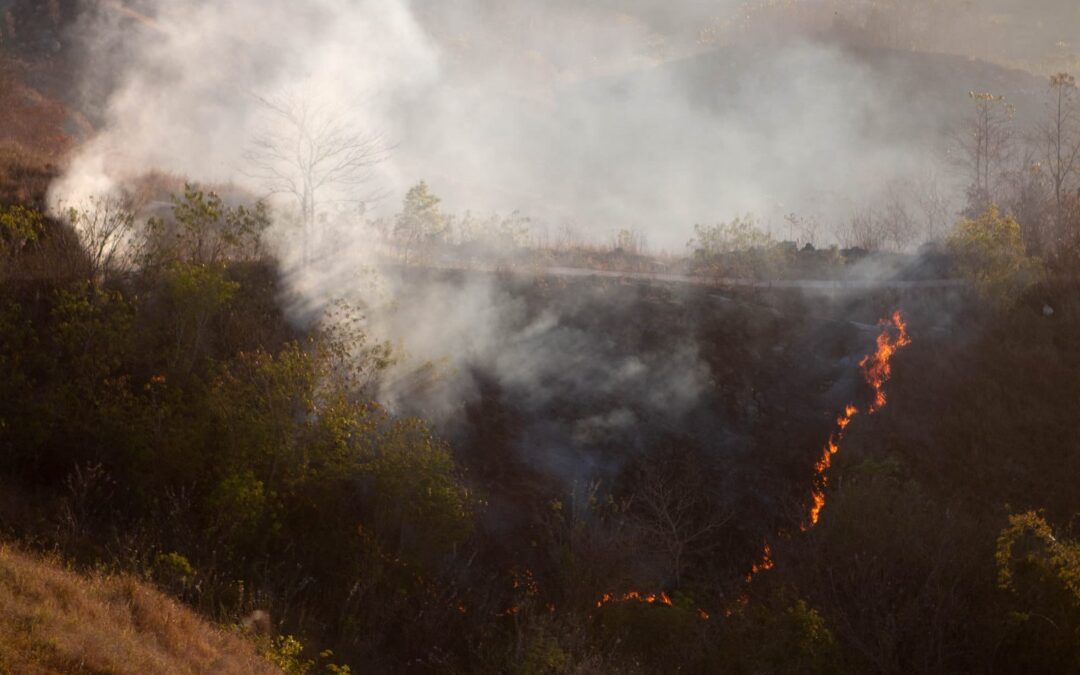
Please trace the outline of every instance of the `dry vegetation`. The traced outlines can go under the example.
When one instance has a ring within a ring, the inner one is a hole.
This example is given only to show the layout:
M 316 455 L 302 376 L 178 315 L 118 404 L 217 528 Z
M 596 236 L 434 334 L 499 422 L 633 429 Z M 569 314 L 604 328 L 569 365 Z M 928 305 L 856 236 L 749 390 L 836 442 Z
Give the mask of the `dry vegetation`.
M 51 562 L 0 546 L 0 671 L 15 673 L 269 673 L 280 672 L 259 655 L 252 642 L 208 623 L 163 594 L 130 577 L 96 575 L 84 578 Z
M 301 329 L 281 309 L 287 289 L 261 238 L 271 216 L 236 187 L 187 186 L 184 176 L 151 172 L 130 183 L 118 219 L 98 210 L 80 231 L 41 210 L 66 141 L 55 135 L 63 112 L 27 89 L 6 88 L 0 69 L 0 535 L 12 545 L 0 545 L 0 672 L 87 673 L 309 672 L 337 655 L 360 672 L 848 672 L 1080 672 L 1080 504 L 1074 484 L 1080 468 L 1080 279 L 1080 171 L 1057 169 L 1056 191 L 1039 171 L 1017 173 L 983 142 L 968 146 L 975 187 L 947 245 L 919 255 L 932 276 L 961 273 L 972 289 L 862 291 L 818 297 L 785 290 L 643 283 L 624 278 L 502 274 L 504 268 L 575 266 L 624 272 L 684 272 L 708 278 L 834 278 L 847 267 L 884 261 L 885 216 L 868 217 L 846 251 L 776 241 L 751 221 L 699 226 L 686 257 L 650 256 L 642 234 L 624 229 L 605 246 L 587 243 L 568 230 L 541 241 L 523 216 L 450 216 L 421 182 L 393 217 L 367 223 L 400 273 L 397 301 L 406 306 L 489 282 L 513 309 L 500 358 L 462 359 L 472 392 L 441 428 L 382 409 L 365 386 L 397 357 L 376 335 Z M 815 465 L 842 402 L 870 400 L 855 364 L 872 346 L 874 320 L 900 306 L 910 318 L 914 343 L 896 358 L 887 411 L 857 418 L 828 477 Z M 255 611 L 302 638 L 255 643 L 224 627 Z M 445 383 L 428 363 L 402 398 L 418 401 Z M 68 565 L 128 572 L 83 576 L 24 550 L 54 550 Z M 117 227 L 139 256 L 122 267 L 109 252 Z M 973 135 L 985 135 L 998 98 L 984 95 Z M 808 505 L 828 496 L 819 527 L 799 531 Z M 1080 92 L 1060 78 L 1051 90 L 1080 114 Z M 1080 154 L 1080 125 L 1050 148 Z M 533 369 L 524 385 L 506 374 Z M 157 216 L 136 228 L 134 211 Z M 555 316 L 550 333 L 532 328 Z

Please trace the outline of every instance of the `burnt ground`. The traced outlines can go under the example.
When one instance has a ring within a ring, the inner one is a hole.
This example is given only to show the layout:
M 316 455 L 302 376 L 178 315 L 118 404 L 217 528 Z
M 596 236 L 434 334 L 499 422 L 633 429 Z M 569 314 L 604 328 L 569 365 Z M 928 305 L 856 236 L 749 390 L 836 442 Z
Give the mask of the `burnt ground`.
M 632 506 L 642 474 L 670 465 L 685 465 L 704 482 L 699 500 L 729 516 L 713 543 L 726 551 L 709 576 L 737 579 L 756 560 L 762 541 L 780 532 L 796 530 L 807 509 L 815 463 L 841 409 L 848 402 L 864 403 L 870 395 L 858 372 L 858 361 L 874 349 L 878 320 L 898 308 L 906 313 L 915 340 L 922 334 L 947 335 L 960 314 L 956 289 L 852 291 L 809 294 L 799 290 L 722 289 L 595 278 L 535 278 L 455 272 L 413 271 L 403 288 L 421 294 L 432 286 L 466 289 L 480 278 L 498 288 L 501 303 L 514 305 L 496 348 L 476 355 L 462 365 L 470 385 L 459 389 L 465 414 L 441 429 L 487 504 L 481 525 L 503 570 L 521 566 L 543 573 L 549 552 L 535 543 L 549 531 L 552 505 L 577 504 L 574 518 L 597 518 L 595 502 Z

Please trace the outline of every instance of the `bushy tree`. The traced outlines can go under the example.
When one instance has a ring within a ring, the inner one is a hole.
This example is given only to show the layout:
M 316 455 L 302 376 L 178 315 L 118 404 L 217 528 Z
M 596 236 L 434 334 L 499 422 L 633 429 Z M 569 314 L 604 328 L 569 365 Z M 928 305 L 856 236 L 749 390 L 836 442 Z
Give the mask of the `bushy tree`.
M 182 195 L 173 195 L 172 219 L 153 218 L 147 223 L 144 263 L 160 265 L 178 261 L 200 265 L 218 265 L 230 260 L 256 259 L 261 253 L 262 236 L 270 223 L 270 211 L 264 202 L 257 202 L 251 207 L 242 205 L 230 206 L 215 192 L 208 192 L 193 184 L 186 184 Z
M 1016 300 L 1019 294 L 1039 277 L 1042 263 L 1026 254 L 1019 223 L 1011 216 L 1001 214 L 996 206 L 991 206 L 975 219 L 963 218 L 957 223 L 948 241 L 948 245 L 961 275 L 972 283 L 979 294 L 988 302 L 999 307 L 1006 307 Z
M 442 241 L 448 235 L 447 222 L 439 210 L 440 198 L 431 193 L 426 182 L 421 181 L 410 189 L 405 195 L 401 212 L 396 216 L 393 233 L 395 239 L 402 252 L 404 263 L 414 262 L 424 257 L 432 245 Z
M 751 215 L 710 226 L 694 225 L 695 237 L 688 243 L 696 268 L 714 277 L 746 278 L 761 276 L 771 270 L 782 256 L 782 252 L 770 235 L 764 231 Z

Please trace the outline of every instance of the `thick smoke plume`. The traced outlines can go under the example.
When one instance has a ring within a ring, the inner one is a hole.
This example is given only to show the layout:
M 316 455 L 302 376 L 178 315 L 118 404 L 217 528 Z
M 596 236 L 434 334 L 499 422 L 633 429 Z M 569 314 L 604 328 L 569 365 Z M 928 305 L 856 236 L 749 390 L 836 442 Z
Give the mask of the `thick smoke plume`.
M 259 98 L 292 92 L 346 117 L 355 127 L 385 136 L 395 150 L 378 175 L 383 210 L 392 209 L 409 185 L 424 177 L 451 210 L 521 210 L 549 228 L 569 225 L 598 240 L 623 227 L 639 230 L 656 246 L 680 251 L 696 222 L 715 222 L 751 211 L 779 229 L 790 212 L 832 223 L 874 197 L 891 181 L 924 177 L 944 160 L 939 139 L 943 113 L 965 100 L 967 89 L 958 88 L 947 101 L 908 100 L 912 93 L 881 75 L 880 64 L 820 35 L 760 32 L 721 45 L 720 51 L 692 31 L 736 12 L 739 3 L 637 3 L 618 12 L 613 3 L 406 2 L 402 0 L 318 0 L 300 5 L 279 0 L 220 3 L 150 0 L 136 4 L 105 3 L 86 15 L 80 33 L 87 42 L 86 97 L 103 101 L 100 132 L 84 148 L 53 193 L 68 202 L 105 190 L 126 174 L 157 168 L 204 180 L 245 182 L 244 149 L 262 124 Z

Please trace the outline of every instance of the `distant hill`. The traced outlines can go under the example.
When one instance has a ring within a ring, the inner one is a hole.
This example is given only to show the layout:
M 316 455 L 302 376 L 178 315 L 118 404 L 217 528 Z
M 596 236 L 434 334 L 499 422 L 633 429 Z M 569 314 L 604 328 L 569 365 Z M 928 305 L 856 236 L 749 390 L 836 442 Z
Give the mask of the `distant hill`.
M 968 93 L 988 91 L 1003 96 L 1016 107 L 1016 130 L 1022 133 L 1040 118 L 1048 86 L 1041 76 L 959 56 L 846 45 L 805 39 L 773 40 L 722 47 L 655 66 L 573 83 L 556 92 L 551 105 L 534 114 L 524 148 L 508 154 L 529 157 L 532 166 L 561 168 L 544 176 L 552 187 L 534 204 L 522 206 L 529 213 L 542 214 L 543 203 L 557 204 L 585 221 L 611 227 L 648 223 L 651 243 L 675 247 L 688 224 L 750 212 L 780 225 L 787 213 L 812 214 L 822 222 L 835 223 L 850 217 L 852 205 L 874 201 L 893 181 L 916 180 L 928 175 L 944 175 L 959 183 L 966 179 L 963 168 L 953 165 L 948 157 L 974 108 Z
M 0 546 L 0 673 L 114 673 L 118 674 L 183 673 L 249 674 L 281 672 L 258 655 L 251 643 L 207 623 L 162 594 L 128 577 L 83 577 L 58 566 Z
M 907 121 L 911 123 L 877 128 L 879 134 L 910 140 L 931 136 L 960 124 L 971 109 L 968 92 L 989 92 L 1003 96 L 1017 108 L 1017 120 L 1021 122 L 1038 116 L 1047 85 L 1044 79 L 1029 72 L 963 56 L 830 43 L 807 41 L 803 44 L 833 52 L 834 58 L 873 80 L 876 91 L 888 95 L 885 107 L 897 113 L 890 116 L 890 122 Z M 783 56 L 792 48 L 792 41 L 786 40 L 727 46 L 667 62 L 655 68 L 590 80 L 567 89 L 563 94 L 567 99 L 613 95 L 633 91 L 652 91 L 672 88 L 672 83 L 695 105 L 718 114 L 727 112 L 731 103 L 757 95 L 758 91 L 783 86 L 797 86 L 801 80 L 819 75 L 814 70 L 815 64 L 793 62 Z M 938 128 L 928 128 L 923 122 L 929 119 L 938 120 Z M 802 112 L 793 108 L 792 115 Z

